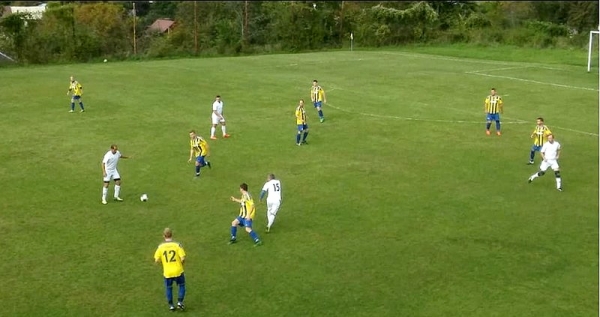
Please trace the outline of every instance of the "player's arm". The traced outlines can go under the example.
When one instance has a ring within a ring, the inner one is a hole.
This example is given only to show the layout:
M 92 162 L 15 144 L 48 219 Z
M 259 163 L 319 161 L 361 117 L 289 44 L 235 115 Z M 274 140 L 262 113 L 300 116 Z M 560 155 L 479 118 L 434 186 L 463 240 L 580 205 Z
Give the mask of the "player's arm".
M 534 138 L 536 133 L 536 129 L 534 129 L 530 137 L 531 138 L 533 139 Z
M 321 90 L 323 98 L 323 102 L 326 103 L 327 103 L 326 99 L 327 101 L 325 90 L 321 88 Z
M 501 98 L 498 101 L 499 112 L 502 114 L 503 114 L 503 102 Z
M 267 184 L 266 182 L 261 190 L 259 198 L 259 201 L 263 201 L 262 200 L 266 194 L 268 189 L 268 182 Z
M 561 150 L 560 145 L 558 149 L 557 148 L 556 160 L 558 160 L 560 156 Z
M 313 91 L 313 90 L 312 86 L 310 91 L 311 101 L 314 103 L 316 101 L 316 97 Z
M 542 147 L 541 151 L 540 149 L 540 154 L 543 161 L 545 161 L 546 160 L 545 155 L 546 147 Z
M 177 252 L 178 252 L 182 265 L 184 263 L 186 259 L 186 255 L 185 251 L 181 245 L 179 245 L 178 248 Z
M 101 165 L 103 174 L 103 177 L 106 177 L 107 173 L 106 172 L 106 163 L 104 160 Z
M 194 148 L 192 145 L 190 148 L 190 152 L 188 162 L 191 162 L 193 158 L 194 152 Z
M 486 98 L 484 102 L 484 112 L 487 113 L 488 111 L 489 99 Z
M 155 250 L 154 258 L 154 262 L 156 263 L 160 263 L 161 261 L 161 257 L 160 248 L 157 248 L 156 252 Z
M 238 203 L 242 203 L 242 199 L 240 199 L 236 198 L 232 196 L 231 195 L 230 200 Z

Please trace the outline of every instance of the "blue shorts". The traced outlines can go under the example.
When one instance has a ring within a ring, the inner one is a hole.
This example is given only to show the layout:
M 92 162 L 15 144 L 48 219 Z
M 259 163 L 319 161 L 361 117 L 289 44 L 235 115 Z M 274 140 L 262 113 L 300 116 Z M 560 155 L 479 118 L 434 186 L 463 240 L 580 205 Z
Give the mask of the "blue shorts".
M 308 129 L 308 125 L 306 124 L 298 124 L 297 127 L 298 131 L 301 132 Z
M 201 166 L 206 165 L 205 160 L 205 156 L 200 156 L 196 157 L 196 162 L 198 162 Z
M 185 285 L 185 277 L 183 273 L 180 276 L 171 278 L 164 278 L 165 286 L 166 288 L 170 288 L 172 287 L 174 282 L 178 285 Z
M 539 152 L 541 150 L 542 146 L 539 146 L 533 145 L 531 149 L 531 151 L 537 151 Z
M 244 227 L 252 228 L 252 220 L 247 219 L 240 216 L 239 215 L 236 219 L 239 221 L 239 225 L 237 226 Z
M 500 121 L 500 114 L 498 113 L 492 114 L 488 113 L 486 116 L 486 120 L 489 121 Z
M 73 101 L 74 100 L 78 100 L 81 99 L 81 96 L 77 96 L 76 95 L 72 96 Z
M 317 101 L 313 103 L 313 104 L 315 108 L 323 106 L 322 105 L 322 101 Z

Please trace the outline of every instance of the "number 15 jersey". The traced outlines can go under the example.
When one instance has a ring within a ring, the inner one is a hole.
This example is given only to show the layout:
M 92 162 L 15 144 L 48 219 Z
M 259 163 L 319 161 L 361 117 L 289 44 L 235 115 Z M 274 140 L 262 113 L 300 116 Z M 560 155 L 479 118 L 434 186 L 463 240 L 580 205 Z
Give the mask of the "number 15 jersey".
M 263 191 L 267 191 L 268 195 L 267 197 L 267 201 L 281 201 L 281 185 L 280 181 L 276 179 L 272 179 L 265 183 L 262 189 Z
M 159 245 L 154 255 L 155 262 L 160 258 L 162 263 L 163 269 L 163 274 L 165 278 L 173 278 L 181 276 L 184 272 L 182 258 L 185 258 L 186 255 L 184 250 L 180 243 L 172 241 L 165 241 Z

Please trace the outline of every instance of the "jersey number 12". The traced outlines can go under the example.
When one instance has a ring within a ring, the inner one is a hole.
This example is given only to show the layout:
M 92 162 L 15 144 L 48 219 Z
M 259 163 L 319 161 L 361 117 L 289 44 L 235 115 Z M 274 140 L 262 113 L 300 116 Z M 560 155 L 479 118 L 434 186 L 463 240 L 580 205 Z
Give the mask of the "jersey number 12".
M 176 262 L 176 257 L 175 259 L 176 253 L 174 250 L 169 250 L 171 251 L 164 251 L 163 254 L 164 257 L 166 262 Z

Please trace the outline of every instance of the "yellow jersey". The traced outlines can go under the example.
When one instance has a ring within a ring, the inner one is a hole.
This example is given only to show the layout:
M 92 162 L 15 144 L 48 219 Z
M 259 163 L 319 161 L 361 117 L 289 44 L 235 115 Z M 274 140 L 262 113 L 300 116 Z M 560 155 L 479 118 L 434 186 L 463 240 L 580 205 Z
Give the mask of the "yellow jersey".
M 243 218 L 251 219 L 252 220 L 254 219 L 255 211 L 255 207 L 254 202 L 252 196 L 248 193 L 246 193 L 242 195 L 241 200 L 241 204 L 239 216 Z
M 165 241 L 159 245 L 154 255 L 154 259 L 157 263 L 160 260 L 162 263 L 163 270 L 163 274 L 165 278 L 171 278 L 178 277 L 184 273 L 183 265 L 183 261 L 186 257 L 186 253 L 180 243 L 172 241 Z
M 83 88 L 79 82 L 75 81 L 72 81 L 69 87 L 69 91 L 75 96 L 81 96 L 82 94 L 82 90 Z
M 194 137 L 196 138 L 190 140 L 190 148 L 195 152 L 193 152 L 196 157 L 201 156 L 206 156 L 208 153 L 208 143 L 202 138 L 198 136 Z
M 306 124 L 306 113 L 304 107 L 297 106 L 296 111 L 295 110 L 296 123 L 297 125 Z
M 549 128 L 545 125 L 539 126 L 537 124 L 532 133 L 532 137 L 534 140 L 534 145 L 537 146 L 541 146 L 545 143 L 547 142 L 547 137 L 552 133 Z
M 311 88 L 311 100 L 314 102 L 318 102 L 323 101 L 324 97 L 324 91 L 321 86 L 314 86 L 312 87 Z
M 495 95 L 489 95 L 485 100 L 485 112 L 491 114 L 503 113 L 503 102 L 501 96 Z

